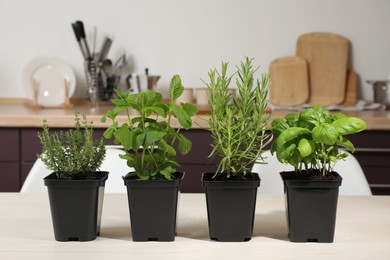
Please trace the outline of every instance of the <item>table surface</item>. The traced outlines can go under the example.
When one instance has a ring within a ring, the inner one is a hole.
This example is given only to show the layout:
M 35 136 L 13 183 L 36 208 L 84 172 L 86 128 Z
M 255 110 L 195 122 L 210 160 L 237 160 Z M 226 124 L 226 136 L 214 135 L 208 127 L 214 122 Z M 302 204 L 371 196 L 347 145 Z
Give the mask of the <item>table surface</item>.
M 127 199 L 126 194 L 106 194 L 103 209 L 101 236 L 91 242 L 58 242 L 54 240 L 48 198 L 47 194 L 0 193 L 0 259 L 35 259 L 39 260 L 54 259 L 155 259 L 238 259 L 242 258 L 249 259 L 390 259 L 390 196 L 340 196 L 338 207 L 335 237 L 334 243 L 293 243 L 288 241 L 283 196 L 259 196 L 257 202 L 253 239 L 248 242 L 234 243 L 217 242 L 209 240 L 206 205 L 204 194 L 181 194 L 178 211 L 178 217 L 177 236 L 175 242 L 132 242 Z

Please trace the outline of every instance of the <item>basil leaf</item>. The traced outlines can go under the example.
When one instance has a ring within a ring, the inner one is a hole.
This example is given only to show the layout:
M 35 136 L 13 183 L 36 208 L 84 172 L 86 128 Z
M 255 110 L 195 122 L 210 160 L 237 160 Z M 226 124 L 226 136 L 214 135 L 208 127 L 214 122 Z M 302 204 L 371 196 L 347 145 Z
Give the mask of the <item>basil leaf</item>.
M 277 139 L 276 142 L 277 142 L 277 146 L 282 146 L 287 142 L 302 135 L 311 133 L 310 132 L 310 130 L 304 128 L 296 127 L 292 127 L 287 129 L 283 132 L 280 135 Z
M 337 142 L 338 145 L 344 147 L 352 152 L 356 151 L 355 150 L 355 148 L 353 144 L 346 138 L 342 136 L 340 136 Z
M 306 157 L 313 153 L 315 149 L 315 145 L 313 141 L 309 140 L 305 139 L 307 138 L 303 138 L 299 140 L 298 146 L 297 150 L 298 149 L 301 156 L 302 157 Z
M 332 123 L 332 126 L 337 130 L 340 135 L 345 135 L 357 133 L 364 130 L 366 128 L 366 124 L 362 119 L 354 117 L 344 117 L 338 119 Z
M 323 124 L 315 127 L 312 132 L 313 141 L 316 142 L 323 144 L 330 145 L 334 145 L 337 141 L 339 136 L 338 132 L 332 125 L 328 124 Z

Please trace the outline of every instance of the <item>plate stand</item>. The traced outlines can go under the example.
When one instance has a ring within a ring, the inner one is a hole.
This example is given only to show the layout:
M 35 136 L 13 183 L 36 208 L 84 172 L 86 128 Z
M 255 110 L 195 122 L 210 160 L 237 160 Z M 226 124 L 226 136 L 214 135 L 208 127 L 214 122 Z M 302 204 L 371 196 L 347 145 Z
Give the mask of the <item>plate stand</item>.
M 38 104 L 38 98 L 37 83 L 35 79 L 32 79 L 32 85 L 31 83 L 32 91 L 32 100 L 26 100 L 24 104 L 28 107 L 32 109 L 36 109 L 36 110 L 48 108 L 70 109 L 73 108 L 73 104 L 70 101 L 69 95 L 68 92 L 68 82 L 65 78 L 64 81 L 64 104 L 56 106 L 43 106 Z

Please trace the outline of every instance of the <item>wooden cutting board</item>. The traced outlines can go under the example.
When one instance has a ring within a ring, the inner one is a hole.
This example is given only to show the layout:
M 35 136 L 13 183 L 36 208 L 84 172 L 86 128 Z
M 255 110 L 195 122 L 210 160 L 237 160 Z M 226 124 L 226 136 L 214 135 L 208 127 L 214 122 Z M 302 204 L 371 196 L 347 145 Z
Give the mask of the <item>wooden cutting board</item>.
M 271 81 L 269 89 L 270 97 L 270 102 L 275 105 L 282 106 L 295 106 L 303 104 L 306 102 L 309 96 L 308 68 L 306 60 L 300 57 L 294 56 L 289 56 L 287 57 L 283 57 L 272 61 L 269 67 L 270 79 Z
M 357 73 L 351 69 L 350 68 L 347 72 L 347 77 L 346 90 L 344 102 L 339 105 L 346 106 L 352 106 L 356 105 L 357 99 Z
M 308 102 L 310 104 L 315 104 L 330 105 L 339 104 L 343 102 L 345 95 L 349 43 L 348 39 L 345 38 L 336 34 L 326 33 L 311 33 L 302 35 L 298 38 L 296 55 L 305 59 L 306 59 L 309 65 L 309 76 L 310 96 Z

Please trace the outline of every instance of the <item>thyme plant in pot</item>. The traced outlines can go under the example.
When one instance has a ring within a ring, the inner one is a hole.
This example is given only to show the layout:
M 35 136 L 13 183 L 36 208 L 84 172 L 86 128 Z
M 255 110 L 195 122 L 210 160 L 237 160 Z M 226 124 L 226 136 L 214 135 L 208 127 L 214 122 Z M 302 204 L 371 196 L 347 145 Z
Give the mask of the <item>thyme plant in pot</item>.
M 102 172 L 96 171 L 104 160 L 106 150 L 102 138 L 96 141 L 93 137 L 93 123 L 88 121 L 84 115 L 81 122 L 78 114 L 76 114 L 75 121 L 75 128 L 67 131 L 60 131 L 50 132 L 46 119 L 44 120 L 43 127 L 43 131 L 38 133 L 38 136 L 42 145 L 42 153 L 38 155 L 48 169 L 54 172 L 44 178 L 44 183 L 48 188 L 48 192 L 55 238 L 58 241 L 87 241 L 94 240 L 100 231 L 100 224 L 105 182 L 108 177 L 108 172 Z
M 211 157 L 217 155 L 221 158 L 216 173 L 203 173 L 202 180 L 205 190 L 207 206 L 210 239 L 220 241 L 247 241 L 251 239 L 253 231 L 255 209 L 257 189 L 260 184 L 260 179 L 257 173 L 250 172 L 254 162 L 262 163 L 264 159 L 261 154 L 264 148 L 271 140 L 271 134 L 265 131 L 269 117 L 266 111 L 267 107 L 267 95 L 269 79 L 268 75 L 263 74 L 261 80 L 254 80 L 254 75 L 257 70 L 253 68 L 252 63 L 253 59 L 246 58 L 237 68 L 237 72 L 230 76 L 227 76 L 228 63 L 222 63 L 222 69 L 220 73 L 216 69 L 209 71 L 209 81 L 207 85 L 210 92 L 209 105 L 211 112 L 209 120 L 211 135 L 213 140 Z M 236 82 L 239 99 L 232 96 L 229 86 L 235 75 L 237 75 Z
M 272 132 L 276 138 L 272 145 L 271 153 L 276 155 L 278 160 L 282 163 L 290 164 L 294 167 L 294 171 L 280 173 L 283 180 L 290 240 L 294 242 L 334 242 L 334 237 L 338 195 L 339 188 L 342 182 L 342 178 L 339 173 L 333 171 L 334 165 L 349 155 L 338 147 L 354 152 L 354 145 L 347 139 L 346 135 L 357 133 L 364 130 L 366 126 L 365 122 L 359 118 L 349 117 L 343 114 L 332 114 L 319 104 L 306 109 L 299 114 L 289 114 L 282 118 L 274 119 L 271 124 Z
M 132 240 L 137 241 L 173 241 L 176 233 L 176 218 L 178 193 L 184 173 L 175 171 L 178 164 L 174 157 L 179 152 L 184 155 L 190 151 L 192 145 L 190 140 L 181 133 L 181 129 L 189 129 L 192 125 L 191 117 L 197 113 L 197 108 L 191 104 L 187 103 L 176 104 L 175 100 L 180 97 L 184 90 L 179 74 L 171 78 L 169 89 L 170 102 L 166 103 L 162 101 L 162 96 L 159 92 L 147 90 L 137 94 L 125 93 L 115 90 L 119 98 L 111 100 L 115 105 L 114 109 L 110 111 L 101 119 L 104 123 L 108 117 L 112 122 L 103 135 L 107 138 L 114 137 L 115 142 L 122 145 L 126 153 L 120 156 L 127 161 L 129 172 L 124 177 L 124 181 L 127 188 L 132 234 Z M 124 110 L 128 120 L 120 125 L 117 117 Z M 172 127 L 173 119 L 177 120 L 177 128 Z M 133 109 L 137 113 L 133 118 L 129 115 Z

